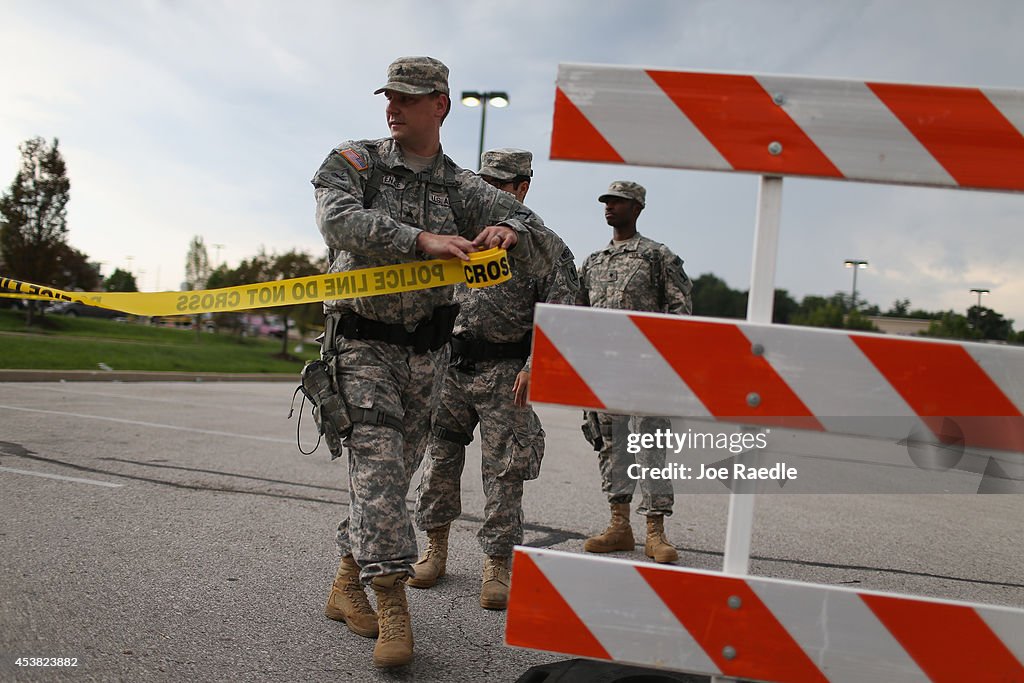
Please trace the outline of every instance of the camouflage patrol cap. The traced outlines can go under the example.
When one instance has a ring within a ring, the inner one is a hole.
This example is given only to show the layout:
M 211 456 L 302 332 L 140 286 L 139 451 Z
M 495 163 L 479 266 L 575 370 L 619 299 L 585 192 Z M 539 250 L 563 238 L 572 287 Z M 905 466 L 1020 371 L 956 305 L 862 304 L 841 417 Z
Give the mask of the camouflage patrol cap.
M 607 191 L 598 198 L 598 202 L 605 202 L 608 197 L 617 197 L 637 201 L 641 207 L 645 206 L 646 191 L 644 187 L 632 181 L 613 181 L 609 186 Z
M 449 70 L 443 63 L 434 58 L 422 56 L 399 57 L 390 64 L 387 71 L 388 81 L 384 86 L 375 90 L 373 94 L 379 94 L 388 90 L 411 95 L 424 95 L 437 92 L 449 95 L 448 76 Z
M 499 180 L 507 181 L 519 176 L 532 177 L 533 173 L 531 166 L 533 156 L 531 152 L 524 150 L 512 148 L 502 148 L 485 151 L 481 157 L 481 167 L 478 175 L 493 177 Z

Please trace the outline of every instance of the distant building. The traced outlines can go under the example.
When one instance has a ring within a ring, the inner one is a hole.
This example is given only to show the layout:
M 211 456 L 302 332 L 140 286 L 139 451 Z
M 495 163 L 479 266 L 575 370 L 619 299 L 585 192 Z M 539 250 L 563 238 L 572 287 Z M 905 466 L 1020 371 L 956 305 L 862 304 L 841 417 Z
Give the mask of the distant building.
M 933 321 L 929 319 L 894 317 L 882 316 L 865 316 L 869 321 L 877 327 L 880 332 L 888 334 L 907 336 L 912 336 L 928 330 L 929 326 Z

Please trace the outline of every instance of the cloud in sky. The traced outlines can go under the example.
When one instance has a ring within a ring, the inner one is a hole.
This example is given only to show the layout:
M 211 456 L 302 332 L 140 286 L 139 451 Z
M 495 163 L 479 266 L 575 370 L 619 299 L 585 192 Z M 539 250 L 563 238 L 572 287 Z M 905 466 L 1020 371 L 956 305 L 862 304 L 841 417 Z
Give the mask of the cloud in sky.
M 420 2 L 140 2 L 79 3 L 7 1 L 1 31 L 0 184 L 6 186 L 18 168 L 17 144 L 34 135 L 60 138 L 71 176 L 70 242 L 111 269 L 131 266 L 147 289 L 177 289 L 192 235 L 223 246 L 220 257 L 233 264 L 259 250 L 324 249 L 314 224 L 310 177 L 332 147 L 344 139 L 386 136 L 382 98 L 373 96 L 391 59 L 403 54 L 434 54 L 451 67 L 453 89 L 501 89 L 511 93 L 511 107 L 488 112 L 487 147 L 516 146 L 535 151 L 537 176 L 528 201 L 567 240 L 580 261 L 610 236 L 595 196 L 613 179 L 630 178 L 647 185 L 650 201 L 638 227 L 681 254 L 692 277 L 711 271 L 739 290 L 748 286 L 757 185 L 756 176 L 547 161 L 557 63 L 583 62 L 945 84 L 1022 88 L 1024 4 L 1009 0 L 969 3 L 946 1 L 637 2 L 632 4 L 522 0 L 516 3 Z M 1016 247 L 1024 205 L 1020 196 L 792 179 L 785 181 L 777 285 L 797 297 L 849 290 L 851 274 L 841 266 L 844 258 L 867 258 L 872 266 L 857 279 L 860 295 L 885 309 L 896 298 L 911 298 L 913 307 L 964 310 L 974 302 L 969 287 L 991 287 L 986 304 L 1024 324 L 1024 254 Z M 475 168 L 480 111 L 456 105 L 442 132 L 446 152 L 464 167 Z

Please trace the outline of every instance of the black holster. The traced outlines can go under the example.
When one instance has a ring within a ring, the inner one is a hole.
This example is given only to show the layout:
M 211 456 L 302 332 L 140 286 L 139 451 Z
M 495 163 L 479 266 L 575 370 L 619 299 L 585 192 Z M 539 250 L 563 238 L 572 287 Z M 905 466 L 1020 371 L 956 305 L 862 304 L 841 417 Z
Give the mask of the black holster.
M 586 440 L 591 444 L 595 451 L 600 452 L 604 444 L 604 440 L 602 435 L 598 418 L 598 413 L 593 411 L 583 411 L 584 420 L 581 429 Z
M 333 460 L 343 454 L 343 440 L 352 432 L 352 424 L 346 403 L 334 384 L 330 365 L 322 360 L 314 360 L 306 364 L 301 373 L 300 389 L 313 406 L 312 413 L 319 433 L 327 443 Z

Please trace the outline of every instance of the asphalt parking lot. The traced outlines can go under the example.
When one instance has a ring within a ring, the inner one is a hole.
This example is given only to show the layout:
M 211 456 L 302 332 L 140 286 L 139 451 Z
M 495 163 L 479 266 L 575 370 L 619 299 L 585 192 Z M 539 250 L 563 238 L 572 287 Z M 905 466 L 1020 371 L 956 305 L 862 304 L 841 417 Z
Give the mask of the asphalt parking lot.
M 321 609 L 336 565 L 332 531 L 347 508 L 347 480 L 343 461 L 329 462 L 325 447 L 307 458 L 295 448 L 295 421 L 286 421 L 293 385 L 286 383 L 212 383 L 0 382 L 0 571 L 0 680 L 197 680 L 513 681 L 530 666 L 563 659 L 558 655 L 513 649 L 502 644 L 504 613 L 483 611 L 477 604 L 482 558 L 475 539 L 482 503 L 477 441 L 471 447 L 462 484 L 465 515 L 453 527 L 449 576 L 430 591 L 409 590 L 416 644 L 416 662 L 403 670 L 379 674 L 370 665 L 372 642 L 323 617 Z M 913 494 L 905 495 L 759 495 L 751 572 L 765 576 L 1024 607 L 1024 498 L 1018 495 Z M 541 408 L 549 440 L 542 475 L 526 489 L 526 544 L 582 553 L 583 539 L 608 521 L 594 455 L 579 433 L 578 411 Z M 667 532 L 681 550 L 681 565 L 706 569 L 721 569 L 728 495 L 679 496 Z M 77 666 L 50 669 L 16 667 L 17 657 L 77 658 Z M 302 426 L 305 447 L 316 440 L 307 417 Z M 639 560 L 640 552 L 615 555 Z

